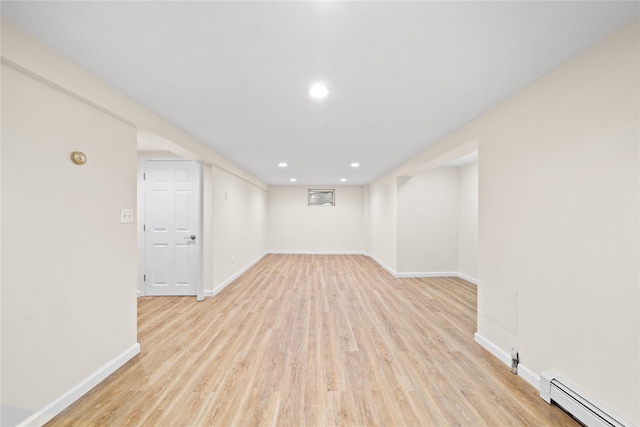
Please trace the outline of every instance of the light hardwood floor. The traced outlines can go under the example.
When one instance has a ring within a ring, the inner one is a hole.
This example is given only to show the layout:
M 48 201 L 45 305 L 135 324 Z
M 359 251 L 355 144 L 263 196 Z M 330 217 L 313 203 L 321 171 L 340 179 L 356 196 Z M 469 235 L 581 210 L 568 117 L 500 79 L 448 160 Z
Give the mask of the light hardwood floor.
M 574 426 L 578 424 L 555 406 L 550 406 L 538 397 L 537 391 L 472 340 L 476 327 L 476 287 L 458 278 L 395 279 L 366 256 L 325 255 L 269 255 L 215 297 L 199 303 L 192 297 L 144 297 L 138 301 L 138 336 L 143 352 L 50 422 L 51 426 L 81 425 L 104 426 L 232 426 L 241 425 L 314 426 L 365 425 L 406 426 Z

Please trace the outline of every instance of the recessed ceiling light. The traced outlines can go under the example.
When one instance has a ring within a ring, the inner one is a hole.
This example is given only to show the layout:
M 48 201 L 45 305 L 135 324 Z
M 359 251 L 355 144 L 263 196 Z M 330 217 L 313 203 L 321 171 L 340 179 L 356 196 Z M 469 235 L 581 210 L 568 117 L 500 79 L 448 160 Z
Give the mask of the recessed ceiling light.
M 341 182 L 345 182 L 348 180 L 345 178 L 341 178 L 340 180 Z
M 328 90 L 326 86 L 322 83 L 314 83 L 309 90 L 309 94 L 312 98 L 316 99 L 320 99 L 325 98 L 328 94 Z
M 291 178 L 290 181 L 292 182 L 296 182 L 296 178 Z
M 358 167 L 361 165 L 357 162 L 353 162 L 352 164 L 351 162 L 351 167 Z
M 287 163 L 283 162 L 280 162 L 278 165 L 278 166 L 283 168 L 286 167 L 287 167 Z

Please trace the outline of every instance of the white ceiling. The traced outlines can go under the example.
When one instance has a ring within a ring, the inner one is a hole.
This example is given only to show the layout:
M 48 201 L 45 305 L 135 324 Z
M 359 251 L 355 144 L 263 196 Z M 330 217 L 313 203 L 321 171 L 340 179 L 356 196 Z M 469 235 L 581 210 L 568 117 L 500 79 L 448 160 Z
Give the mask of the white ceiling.
M 0 2 L 3 16 L 85 67 L 132 98 L 270 184 L 289 184 L 289 177 L 297 177 L 297 184 L 340 184 L 340 178 L 348 178 L 347 184 L 367 184 L 457 129 L 627 23 L 639 17 L 639 2 L 349 2 L 327 1 L 293 2 L 178 2 L 156 1 L 130 2 Z M 306 91 L 317 80 L 326 82 L 330 96 L 320 101 L 311 99 Z M 355 170 L 348 165 L 356 160 L 362 165 Z M 285 169 L 277 167 L 282 160 L 290 165 Z

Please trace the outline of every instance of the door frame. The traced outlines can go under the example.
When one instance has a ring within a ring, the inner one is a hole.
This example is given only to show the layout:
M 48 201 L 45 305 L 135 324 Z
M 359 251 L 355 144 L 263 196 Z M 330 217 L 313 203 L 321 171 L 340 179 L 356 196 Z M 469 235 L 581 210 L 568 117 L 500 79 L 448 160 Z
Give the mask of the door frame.
M 140 154 L 145 152 L 139 152 L 138 157 L 137 186 L 137 220 L 138 258 L 137 297 L 146 296 L 146 285 L 145 280 L 146 264 L 146 238 L 144 228 L 146 222 L 145 199 L 145 181 L 143 177 L 146 161 L 190 161 L 197 164 L 196 173 L 196 193 L 198 197 L 197 203 L 199 215 L 196 233 L 199 241 L 196 247 L 196 299 L 201 302 L 204 298 L 203 273 L 203 249 L 205 241 L 203 232 L 204 226 L 203 167 L 203 162 L 183 158 L 176 154 L 169 152 L 163 153 L 153 152 L 148 155 Z

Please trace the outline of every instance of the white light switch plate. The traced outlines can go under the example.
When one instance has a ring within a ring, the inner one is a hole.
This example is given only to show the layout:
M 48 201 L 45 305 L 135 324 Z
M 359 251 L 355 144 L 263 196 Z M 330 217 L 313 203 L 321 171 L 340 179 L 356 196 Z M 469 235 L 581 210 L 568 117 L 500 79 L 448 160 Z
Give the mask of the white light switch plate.
M 121 209 L 120 216 L 120 222 L 123 223 L 133 223 L 133 209 Z

